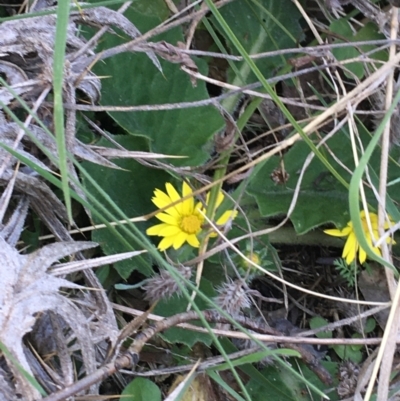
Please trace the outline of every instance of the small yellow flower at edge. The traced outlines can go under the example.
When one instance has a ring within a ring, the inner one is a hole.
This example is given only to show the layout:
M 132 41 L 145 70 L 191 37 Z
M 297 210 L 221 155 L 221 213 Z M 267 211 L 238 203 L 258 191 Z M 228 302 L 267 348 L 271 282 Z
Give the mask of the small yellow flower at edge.
M 358 242 L 355 234 L 352 221 L 351 220 L 343 230 L 333 229 L 324 230 L 325 233 L 332 236 L 341 237 L 347 237 L 347 239 L 343 251 L 342 256 L 346 261 L 349 266 L 355 259 L 358 251 L 359 261 L 361 265 L 366 261 L 367 255 L 365 251 Z M 373 246 L 372 237 L 368 227 L 365 211 L 361 211 L 360 215 L 364 233 L 368 243 L 375 253 L 380 256 L 381 254 L 379 247 Z M 378 215 L 369 211 L 369 216 L 375 241 L 379 238 L 378 227 Z M 396 244 L 392 238 L 388 237 L 385 242 L 392 244 Z M 384 228 L 386 229 L 390 228 L 390 223 L 385 221 Z
M 158 245 L 158 249 L 163 251 L 172 246 L 175 249 L 179 249 L 186 241 L 193 247 L 197 248 L 200 244 L 198 236 L 204 227 L 205 219 L 203 215 L 206 211 L 201 202 L 196 203 L 193 196 L 155 215 L 162 223 L 153 226 L 147 229 L 146 235 L 164 237 Z M 155 189 L 152 201 L 159 209 L 163 208 L 193 193 L 188 183 L 183 182 L 182 189 L 182 196 L 179 194 L 171 183 L 166 183 L 166 193 L 159 189 Z M 216 225 L 221 226 L 225 225 L 228 221 L 234 219 L 238 211 L 228 210 L 216 221 Z M 220 192 L 218 196 L 216 207 L 220 206 L 225 196 Z M 207 194 L 206 204 L 207 206 L 209 197 Z M 210 235 L 215 236 L 215 233 Z

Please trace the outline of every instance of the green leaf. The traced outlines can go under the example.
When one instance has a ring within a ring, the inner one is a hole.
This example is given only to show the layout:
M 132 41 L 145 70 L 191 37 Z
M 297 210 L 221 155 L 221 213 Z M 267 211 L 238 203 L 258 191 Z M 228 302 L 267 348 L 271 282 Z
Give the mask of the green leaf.
M 249 355 L 236 359 L 231 362 L 233 366 L 240 366 L 244 364 L 248 364 L 253 363 L 260 362 L 263 358 L 268 357 L 275 353 L 272 349 L 267 351 L 259 351 Z M 227 363 L 224 363 L 210 370 L 218 371 L 225 370 L 229 367 Z M 295 356 L 299 356 L 299 353 L 297 352 Z
M 296 6 L 289 0 L 262 0 L 252 1 L 248 0 L 228 4 L 220 10 L 221 14 L 244 48 L 250 55 L 258 53 L 293 47 L 302 38 L 302 31 L 299 21 L 301 16 Z M 255 61 L 257 66 L 263 74 L 265 78 L 271 77 L 274 71 L 276 71 L 285 64 L 285 59 L 280 56 L 274 56 Z M 240 76 L 235 77 L 234 83 L 241 85 L 245 83 L 254 82 L 257 78 L 250 72 L 250 68 L 245 62 L 239 63 Z M 225 38 L 229 45 L 230 51 L 234 54 L 239 54 L 235 47 L 218 23 L 212 18 L 216 27 Z
M 214 371 L 211 370 L 206 373 L 216 382 L 216 383 L 235 399 L 238 401 L 245 401 L 245 399 L 238 394 L 233 388 Z
M 330 30 L 340 35 L 340 36 L 348 38 L 349 40 L 353 40 L 353 32 L 349 24 L 349 22 L 344 19 L 340 19 L 332 22 L 330 26 Z M 346 46 L 345 47 L 337 48 L 332 49 L 332 52 L 339 62 L 340 61 L 359 57 L 360 53 L 354 47 Z M 344 65 L 344 69 L 345 75 L 349 78 L 354 78 L 353 74 L 358 78 L 362 79 L 364 75 L 364 68 L 361 62 L 355 62 Z M 333 43 L 343 43 L 343 41 L 335 39 Z M 346 71 L 346 69 L 353 73 L 352 74 Z
M 363 354 L 359 349 L 355 350 L 350 346 L 342 345 L 333 345 L 332 348 L 336 353 L 339 357 L 340 359 L 345 360 L 349 360 L 357 364 L 361 363 L 361 362 L 363 358 Z
M 189 347 L 193 347 L 194 344 L 198 342 L 202 342 L 209 346 L 212 342 L 212 338 L 209 334 L 196 332 L 175 327 L 172 327 L 161 334 L 163 339 L 171 343 L 182 343 Z M 159 301 L 154 311 L 155 314 L 167 317 L 186 311 L 188 304 L 188 300 L 182 296 L 177 296 L 177 295 L 165 300 Z M 200 287 L 200 290 L 211 299 L 215 297 L 216 293 L 212 285 L 208 280 L 202 279 Z M 202 310 L 209 308 L 210 304 L 199 297 L 196 297 L 195 301 L 198 307 Z M 202 327 L 202 323 L 198 321 L 190 323 Z
M 354 33 L 348 21 L 344 19 L 339 19 L 332 22 L 330 26 L 330 30 L 351 41 L 369 41 L 382 39 L 386 38 L 378 30 L 376 24 L 370 22 L 366 24 L 356 33 Z M 378 46 L 370 45 L 361 45 L 363 46 L 351 47 L 347 46 L 345 47 L 332 49 L 332 52 L 336 58 L 340 61 L 348 59 L 357 58 L 363 53 L 370 52 Z M 362 79 L 365 74 L 365 69 L 364 65 L 361 61 L 347 64 L 343 67 L 354 74 L 357 78 Z M 383 61 L 387 61 L 388 56 L 386 51 L 380 51 L 367 56 L 370 58 Z M 345 75 L 350 78 L 354 78 L 353 75 L 345 70 Z M 345 43 L 341 40 L 335 39 L 333 43 Z
M 309 401 L 313 399 L 310 395 L 306 385 L 299 379 L 274 365 L 272 365 L 265 368 L 260 372 L 269 384 L 266 386 L 259 384 L 261 383 L 252 377 L 246 386 L 252 398 L 252 401 L 277 400 L 282 401 Z M 320 389 L 325 392 L 332 386 L 325 386 L 316 376 L 302 361 L 296 360 L 296 363 L 301 373 L 303 377 Z M 334 372 L 338 364 L 329 363 L 331 364 L 324 363 L 324 367 L 334 376 Z M 329 399 L 333 401 L 338 399 L 337 395 L 329 393 Z
M 297 233 L 303 234 L 320 225 L 331 222 L 337 227 L 344 227 L 350 219 L 348 208 L 348 190 L 333 177 L 315 156 L 304 174 L 294 211 L 291 216 L 291 220 Z M 276 156 L 272 157 L 255 169 L 248 188 L 248 193 L 254 196 L 258 205 L 261 216 L 270 216 L 287 213 L 293 198 L 300 172 L 308 155 L 312 152 L 304 142 L 297 142 L 282 158 L 285 170 L 289 175 L 288 181 L 284 184 L 276 184 L 271 178 L 271 174 L 276 170 L 281 168 L 281 158 Z M 326 142 L 330 149 L 350 171 L 354 171 L 354 162 L 347 129 L 344 128 Z M 378 177 L 380 158 L 380 149 L 376 148 L 371 154 L 368 169 L 373 181 Z M 388 176 L 392 179 L 400 174 L 400 169 L 397 161 L 399 149 L 395 148 L 391 152 L 392 157 L 389 164 Z M 323 152 L 324 158 L 339 172 L 348 183 L 352 176 L 347 172 L 327 153 Z M 365 150 L 371 138 L 369 132 L 360 125 L 358 130 Z M 400 192 L 397 184 L 387 189 L 389 196 L 396 201 L 400 201 Z M 375 205 L 375 196 L 369 188 L 365 187 L 367 198 L 371 205 Z M 388 198 L 387 203 L 389 212 L 393 218 L 397 219 L 394 209 L 389 209 L 391 199 Z
M 96 275 L 104 288 L 106 288 L 105 284 L 110 273 L 110 266 L 108 265 L 104 265 L 106 266 L 102 266 L 97 269 L 96 270 Z
M 257 368 L 251 364 L 241 365 L 240 370 L 241 370 L 254 380 L 261 386 L 266 386 L 267 388 L 270 384 L 268 380 L 260 373 L 259 369 L 255 369 Z M 238 350 L 232 343 L 229 339 L 225 338 L 221 340 L 221 343 L 227 353 L 232 353 L 238 351 Z
M 314 316 L 316 317 L 311 318 L 309 324 L 311 329 L 317 329 L 327 325 L 329 322 L 325 319 L 319 316 Z M 316 337 L 321 338 L 332 338 L 332 332 L 330 331 L 326 331 L 328 332 L 320 332 L 316 334 Z
M 198 81 L 196 87 L 192 86 L 189 76 L 181 70 L 179 64 L 174 64 L 160 59 L 163 71 L 163 75 L 159 72 L 147 56 L 140 53 L 123 53 L 115 56 L 97 64 L 94 69 L 97 74 L 109 77 L 102 80 L 102 93 L 101 104 L 106 105 L 127 106 L 164 104 L 205 100 L 210 99 L 203 81 Z M 110 116 L 122 127 L 133 136 L 147 138 L 151 151 L 164 154 L 185 156 L 185 159 L 175 159 L 170 162 L 176 165 L 198 165 L 204 162 L 209 158 L 212 147 L 211 139 L 215 133 L 223 127 L 223 119 L 217 110 L 211 106 L 158 111 L 122 112 L 109 112 Z M 125 14 L 142 32 L 154 27 L 161 21 L 157 18 L 137 13 L 134 9 L 130 8 Z M 158 36 L 157 40 L 163 40 L 174 45 L 184 40 L 180 27 Z M 120 37 L 107 35 L 101 45 L 104 49 L 121 44 Z M 202 74 L 207 74 L 206 65 L 202 60 L 195 60 Z
M 170 12 L 164 0 L 134 0 L 130 6 L 131 11 L 144 15 L 149 16 L 158 17 L 161 23 L 168 18 Z M 109 1 L 99 0 L 90 0 L 90 4 L 91 3 L 96 6 L 107 6 L 112 9 L 117 10 L 124 2 L 124 0 L 113 0 Z M 81 4 L 82 9 L 85 7 Z
M 374 23 L 368 22 L 356 33 L 354 37 L 354 41 L 366 41 L 366 42 L 374 40 L 381 40 L 386 38 L 379 30 L 378 26 Z M 372 53 L 367 57 L 377 60 L 384 61 L 388 61 L 388 54 L 387 50 L 380 50 L 382 51 Z M 363 52 L 367 53 L 378 47 L 375 45 L 370 45 L 366 44 L 358 47 Z
M 128 384 L 125 388 L 121 394 L 120 401 L 161 401 L 161 392 L 159 388 L 155 383 L 148 379 L 137 377 Z
M 114 169 L 96 165 L 87 162 L 83 163 L 85 169 L 89 172 L 92 177 L 123 211 L 130 217 L 137 217 L 149 213 L 156 209 L 151 200 L 154 189 L 162 187 L 171 177 L 163 171 L 148 168 L 131 159 L 123 160 L 112 160 L 124 170 Z M 93 232 L 92 239 L 100 244 L 104 253 L 110 255 L 127 251 L 126 247 L 116 238 L 114 234 L 107 229 L 101 229 Z M 121 277 L 126 278 L 131 274 L 133 270 L 137 269 L 147 276 L 152 272 L 150 256 L 144 255 L 130 260 L 119 262 L 114 265 Z M 128 150 L 144 151 L 148 150 L 144 140 L 139 138 L 135 138 L 130 136 L 114 136 L 113 139 Z M 82 180 L 85 186 L 94 196 L 96 193 L 95 189 L 89 184 L 87 180 Z M 144 232 L 151 222 L 135 223 Z M 107 140 L 101 139 L 98 144 L 100 146 L 111 146 Z M 133 248 L 139 250 L 134 244 L 132 244 Z M 96 219 L 94 219 L 95 224 L 100 222 Z M 144 179 L 138 179 L 138 177 L 147 177 Z
M 353 351 L 361 351 L 363 349 L 363 345 L 361 344 L 351 344 L 350 346 L 352 350 Z M 353 339 L 359 339 L 363 338 L 362 334 L 358 333 L 353 333 L 351 337 Z
M 273 355 L 277 356 L 292 357 L 301 357 L 300 353 L 297 351 L 289 349 L 279 349 L 275 350 L 271 350 L 254 352 L 254 353 L 231 361 L 232 366 L 240 366 L 246 364 L 256 363 L 262 361 L 263 358 L 271 357 L 271 361 Z M 226 363 L 220 365 L 214 368 L 210 370 L 219 371 L 229 369 L 229 365 Z
M 159 22 L 163 21 L 169 17 L 170 11 L 167 6 L 166 0 L 135 0 L 130 7 L 132 11 L 148 16 L 153 17 L 157 16 L 160 20 Z
M 375 318 L 369 317 L 366 322 L 364 329 L 364 333 L 366 334 L 370 333 L 374 331 L 376 327 L 376 320 L 374 319 Z
M 323 165 L 315 156 L 306 171 L 301 184 L 301 188 L 291 220 L 297 233 L 303 234 L 319 225 L 332 221 L 336 226 L 344 226 L 349 219 L 347 208 L 347 191 L 326 169 Z M 268 160 L 256 170 L 251 179 L 248 189 L 249 194 L 255 196 L 261 216 L 269 216 L 286 213 L 292 201 L 299 174 L 310 151 L 308 145 L 303 142 L 298 142 L 284 155 L 283 160 L 285 170 L 289 175 L 288 181 L 283 185 L 275 183 L 271 178 L 271 174 L 281 167 L 281 158 L 273 157 Z M 335 135 L 328 143 L 332 151 L 341 155 L 341 161 L 345 164 L 352 165 L 351 149 L 343 148 L 343 135 Z M 335 161 L 326 156 L 329 162 L 337 169 L 338 167 Z M 343 176 L 350 181 L 350 174 Z

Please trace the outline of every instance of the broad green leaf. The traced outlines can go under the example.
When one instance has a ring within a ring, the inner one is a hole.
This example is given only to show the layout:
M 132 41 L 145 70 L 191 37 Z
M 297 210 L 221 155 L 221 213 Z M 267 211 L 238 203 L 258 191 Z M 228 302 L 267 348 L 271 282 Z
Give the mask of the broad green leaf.
M 364 333 L 368 334 L 374 331 L 376 327 L 376 321 L 373 317 L 369 317 L 366 322 L 364 329 Z
M 343 37 L 348 38 L 351 42 L 353 39 L 353 32 L 349 24 L 349 22 L 344 19 L 339 19 L 341 20 L 336 20 L 331 23 L 330 28 L 331 31 L 336 33 Z M 332 49 L 332 52 L 338 61 L 341 61 L 349 59 L 357 58 L 360 54 L 354 47 L 349 47 L 344 47 Z M 355 62 L 344 65 L 344 69 L 345 75 L 350 78 L 354 78 L 354 74 L 357 78 L 362 79 L 364 75 L 364 68 L 361 62 Z M 335 39 L 333 43 L 343 43 L 343 41 Z M 347 72 L 346 69 L 350 71 L 351 73 Z
M 358 32 L 354 33 L 348 22 L 344 19 L 332 21 L 330 26 L 330 30 L 352 42 L 361 41 L 370 41 L 386 38 L 378 30 L 376 24 L 370 23 L 365 24 Z M 335 48 L 331 50 L 336 58 L 340 61 L 359 57 L 363 53 L 370 52 L 378 46 L 370 45 L 361 45 L 363 46 Z M 361 60 L 360 62 L 356 62 L 347 64 L 343 67 L 354 74 L 357 78 L 362 79 L 365 74 L 365 67 Z M 388 57 L 387 52 L 383 51 L 379 51 L 368 56 L 370 58 L 383 61 L 386 61 Z M 345 75 L 350 78 L 355 78 L 352 74 L 345 71 Z M 335 38 L 333 43 L 343 43 L 343 41 Z
M 270 356 L 275 353 L 273 350 L 269 350 L 271 351 L 261 351 L 255 352 L 252 354 L 233 360 L 232 363 L 233 366 L 240 366 L 244 364 L 248 364 L 260 362 L 262 359 Z M 226 363 L 220 365 L 215 368 L 210 370 L 218 371 L 225 370 L 229 367 Z M 296 353 L 298 355 L 294 355 L 296 356 L 300 355 Z
M 158 386 L 152 381 L 148 379 L 137 377 L 130 382 L 125 388 L 121 394 L 120 401 L 161 401 L 161 392 Z
M 170 12 L 167 6 L 167 3 L 163 0 L 135 0 L 130 7 L 132 11 L 148 16 L 153 17 L 157 16 L 160 20 L 159 22 L 163 21 L 168 18 Z
M 94 69 L 97 74 L 106 77 L 102 81 L 102 93 L 101 104 L 121 106 L 150 105 L 197 101 L 210 99 L 203 81 L 197 81 L 197 86 L 193 87 L 188 75 L 181 70 L 179 64 L 174 64 L 160 59 L 163 71 L 161 74 L 144 53 L 126 53 L 117 55 L 97 64 Z M 223 127 L 223 119 L 217 110 L 211 106 L 158 111 L 124 112 L 109 112 L 110 116 L 122 127 L 133 136 L 139 136 L 147 138 L 151 151 L 165 154 L 185 156 L 188 158 L 171 160 L 171 164 L 182 165 L 198 165 L 204 162 L 210 157 L 213 135 Z M 160 21 L 156 18 L 141 14 L 131 8 L 124 14 L 143 32 L 156 26 Z M 179 27 L 159 36 L 155 40 L 163 40 L 175 46 L 184 39 Z M 121 39 L 115 35 L 107 35 L 100 45 L 104 48 L 109 48 L 121 43 Z M 195 60 L 202 73 L 207 74 L 205 63 L 201 60 Z
M 268 386 L 260 385 L 260 382 L 252 378 L 248 383 L 246 387 L 251 395 L 253 401 L 275 400 L 284 401 L 308 401 L 316 399 L 310 397 L 309 390 L 305 384 L 286 371 L 281 369 L 274 365 L 272 365 L 265 368 L 260 372 L 269 384 Z M 325 392 L 335 386 L 328 386 L 323 384 L 312 371 L 310 371 L 304 363 L 297 359 L 293 366 L 299 366 L 302 376 L 321 390 Z M 335 363 L 323 363 L 324 366 L 331 374 L 333 378 L 337 367 Z M 330 400 L 334 401 L 339 399 L 336 393 L 330 392 L 328 395 Z
M 336 180 L 326 169 L 322 163 L 315 157 L 307 169 L 303 178 L 295 208 L 291 216 L 291 220 L 297 233 L 303 234 L 317 226 L 330 222 L 339 227 L 345 226 L 350 219 L 348 208 L 348 190 Z M 275 155 L 254 171 L 247 192 L 255 197 L 262 216 L 270 216 L 287 213 L 294 194 L 294 190 L 299 178 L 299 174 L 310 151 L 307 145 L 303 142 L 297 142 L 283 157 L 283 163 L 285 170 L 289 175 L 288 181 L 284 184 L 276 184 L 271 178 L 271 174 L 281 168 L 281 159 Z M 347 129 L 343 129 L 326 142 L 331 150 L 350 171 L 354 171 L 354 162 Z M 400 174 L 400 169 L 397 162 L 399 149 L 392 148 L 392 158 L 389 164 L 389 181 Z M 369 167 L 370 176 L 373 180 L 379 170 L 380 157 L 379 155 L 380 149 L 376 148 L 370 160 Z M 349 182 L 351 178 L 350 174 L 337 164 L 328 153 L 324 152 L 325 156 L 335 169 Z M 387 189 L 389 196 L 397 202 L 400 198 L 400 192 L 397 184 Z M 359 133 L 365 149 L 371 138 L 370 134 L 359 125 Z M 369 188 L 365 187 L 368 200 L 373 208 L 376 203 L 375 197 Z
M 319 316 L 316 316 L 311 318 L 309 324 L 311 329 L 316 329 L 327 325 L 329 322 L 325 319 Z M 326 331 L 328 332 L 320 332 L 315 335 L 319 338 L 332 338 L 332 332 L 330 331 Z
M 90 174 L 96 181 L 111 197 L 116 204 L 130 217 L 137 217 L 155 210 L 155 206 L 152 204 L 151 199 L 154 189 L 163 186 L 171 177 L 163 171 L 148 168 L 131 159 L 112 161 L 125 170 L 112 169 L 85 162 L 84 166 Z M 108 229 L 101 229 L 93 232 L 92 239 L 100 244 L 104 253 L 110 255 L 128 251 Z M 135 259 L 119 262 L 114 265 L 121 277 L 126 278 L 130 275 L 133 270 L 138 269 L 145 275 L 149 275 L 152 271 L 151 266 L 151 259 L 147 256 L 139 257 Z M 128 150 L 147 150 L 144 139 L 127 136 L 115 136 L 112 138 Z M 147 227 L 152 224 L 149 222 L 136 223 L 143 233 Z M 84 184 L 91 193 L 95 194 L 95 190 L 84 179 Z M 100 146 L 110 146 L 109 142 L 105 140 L 101 140 L 98 144 Z M 133 249 L 137 249 L 134 244 L 132 244 Z M 147 177 L 142 180 L 141 177 Z
M 136 12 L 143 15 L 155 17 L 159 17 L 159 22 L 163 22 L 164 20 L 168 18 L 170 12 L 165 1 L 163 0 L 134 0 L 130 6 L 131 12 Z M 100 5 L 108 6 L 110 8 L 117 10 L 124 2 L 124 0 L 118 0 L 110 1 L 109 4 L 105 4 L 104 0 L 90 0 L 89 2 L 94 4 L 101 3 Z
M 351 349 L 354 351 L 360 351 L 365 347 L 361 344 L 352 344 L 354 345 L 350 345 Z M 351 337 L 353 339 L 359 339 L 363 338 L 363 335 L 359 333 L 353 333 Z
M 270 365 L 268 368 L 268 374 L 264 374 L 264 370 L 257 368 L 252 364 L 247 364 L 243 365 L 238 368 L 248 375 L 251 379 L 251 380 L 246 387 L 251 394 L 258 392 L 262 395 L 264 391 L 268 391 L 268 394 L 272 394 L 271 398 L 266 397 L 265 400 L 286 400 L 287 398 L 280 398 L 281 394 L 284 397 L 285 391 L 285 386 L 282 386 L 279 380 L 277 381 L 276 376 L 281 377 L 284 382 L 287 376 L 305 386 L 309 383 L 309 387 L 314 386 L 314 390 L 317 391 L 324 390 L 324 386 L 322 386 L 320 381 L 316 378 L 315 374 L 308 370 L 309 374 L 307 377 L 303 377 L 303 372 L 300 373 L 293 369 L 292 364 L 287 364 L 284 362 L 279 363 L 280 359 L 278 355 L 277 363 Z M 225 338 L 220 341 L 227 353 L 238 351 L 231 341 Z M 252 398 L 252 401 L 261 400 L 260 398 Z M 290 353 L 290 350 L 280 350 L 285 352 Z M 332 369 L 330 368 L 328 370 L 332 375 Z M 297 357 L 294 361 L 300 361 Z M 327 368 L 325 362 L 323 367 Z M 269 374 L 271 371 L 271 377 Z
M 341 345 L 333 345 L 332 348 L 336 353 L 339 357 L 340 359 L 345 360 L 349 360 L 357 364 L 361 363 L 363 359 L 363 352 L 358 349 L 354 350 L 351 346 Z
M 245 401 L 245 399 L 238 394 L 233 388 L 214 371 L 211 370 L 207 372 L 210 377 L 211 378 L 223 389 L 230 395 L 232 399 L 234 399 L 238 401 Z
M 368 42 L 368 41 L 385 39 L 385 37 L 379 30 L 378 26 L 371 22 L 369 22 L 362 26 L 362 27 L 354 36 L 354 41 L 364 41 Z M 367 57 L 377 60 L 386 61 L 388 60 L 388 50 L 381 50 L 371 54 Z M 365 53 L 377 48 L 378 46 L 374 45 L 370 45 L 366 44 L 359 47 L 360 50 Z
M 302 38 L 302 30 L 299 22 L 300 14 L 296 6 L 289 0 L 243 0 L 245 1 L 233 2 L 220 9 L 221 14 L 238 39 L 245 49 L 250 55 L 275 50 L 293 47 Z M 278 56 L 265 58 L 255 62 L 257 66 L 267 79 L 282 66 L 285 64 L 285 58 Z M 234 82 L 239 85 L 255 81 L 255 77 L 250 71 L 250 67 L 243 62 L 238 64 L 238 68 L 240 71 L 240 76 L 235 77 Z M 234 54 L 238 54 L 236 49 L 231 43 L 230 39 L 225 35 L 224 31 L 214 19 L 212 19 L 216 27 L 225 38 L 229 46 L 229 51 Z
M 299 357 L 301 356 L 299 352 L 294 350 L 288 349 L 279 349 L 277 350 L 271 350 L 254 352 L 254 353 L 234 360 L 231 362 L 233 366 L 240 366 L 244 364 L 248 364 L 260 362 L 264 358 L 270 357 L 273 355 L 277 356 L 294 357 Z M 225 370 L 228 368 L 228 364 L 224 363 L 226 364 L 222 364 L 211 370 L 218 371 Z
M 345 225 L 349 219 L 347 208 L 347 192 L 343 186 L 337 182 L 333 176 L 329 173 L 318 159 L 314 157 L 304 176 L 296 206 L 291 216 L 291 220 L 297 233 L 302 234 L 323 223 L 332 222 L 339 227 Z M 277 184 L 272 180 L 271 175 L 276 170 L 281 168 L 281 160 L 277 156 L 266 161 L 253 176 L 248 189 L 248 193 L 255 196 L 261 215 L 268 216 L 287 213 L 294 194 L 294 189 L 299 178 L 299 174 L 307 157 L 310 153 L 309 147 L 303 142 L 298 142 L 283 157 L 285 171 L 289 174 L 289 180 L 284 184 Z M 342 162 L 348 162 L 351 166 L 351 149 L 347 150 L 343 148 L 343 139 L 338 135 L 328 142 L 332 150 L 340 154 Z M 343 175 L 350 181 L 350 176 Z M 335 168 L 335 163 L 330 159 Z
M 255 365 L 249 364 L 244 365 L 240 366 L 240 370 L 241 370 L 258 383 L 259 386 L 264 386 L 268 387 L 270 384 L 266 377 L 260 373 L 259 369 L 256 369 Z M 227 353 L 232 353 L 238 351 L 238 350 L 229 339 L 225 338 L 221 340 L 221 343 Z

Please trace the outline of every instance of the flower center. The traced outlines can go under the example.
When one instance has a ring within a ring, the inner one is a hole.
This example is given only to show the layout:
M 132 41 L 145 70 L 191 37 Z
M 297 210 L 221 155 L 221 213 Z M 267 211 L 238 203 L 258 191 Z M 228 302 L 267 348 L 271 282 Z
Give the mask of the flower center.
M 180 224 L 180 226 L 181 230 L 188 234 L 194 234 L 198 232 L 201 228 L 202 222 L 203 222 L 201 218 L 197 215 L 191 214 L 192 215 L 182 217 Z

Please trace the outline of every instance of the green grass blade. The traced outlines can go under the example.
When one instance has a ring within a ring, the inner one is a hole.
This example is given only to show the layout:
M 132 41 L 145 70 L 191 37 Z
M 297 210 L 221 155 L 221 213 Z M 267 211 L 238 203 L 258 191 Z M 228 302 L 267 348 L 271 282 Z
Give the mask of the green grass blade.
M 1 342 L 0 343 L 0 349 L 7 359 L 11 361 L 19 371 L 24 378 L 44 397 L 47 396 L 47 393 L 34 377 L 22 367 L 22 365 L 18 363 L 18 362 L 11 354 L 8 350 L 6 346 Z
M 57 148 L 59 159 L 58 164 L 61 176 L 63 195 L 69 221 L 72 225 L 73 220 L 72 215 L 71 195 L 70 194 L 68 168 L 64 119 L 63 97 L 64 75 L 64 66 L 66 46 L 67 36 L 67 30 L 69 21 L 70 1 L 60 1 L 57 7 L 57 16 L 55 46 L 53 65 L 53 85 L 54 107 L 54 123 Z M 72 88 L 68 90 L 74 90 Z
M 386 113 L 384 118 L 377 129 L 360 160 L 358 165 L 355 170 L 350 182 L 349 195 L 349 206 L 350 214 L 357 240 L 370 258 L 387 267 L 397 271 L 393 265 L 375 253 L 368 243 L 364 232 L 360 215 L 360 187 L 364 173 L 374 150 L 378 145 L 385 126 L 398 103 L 400 99 L 400 89 L 396 95 L 389 110 Z M 399 220 L 399 213 L 397 212 L 391 217 Z
M 245 401 L 243 397 L 242 397 L 225 382 L 216 372 L 212 370 L 208 370 L 207 373 L 210 377 L 234 398 L 239 401 Z

